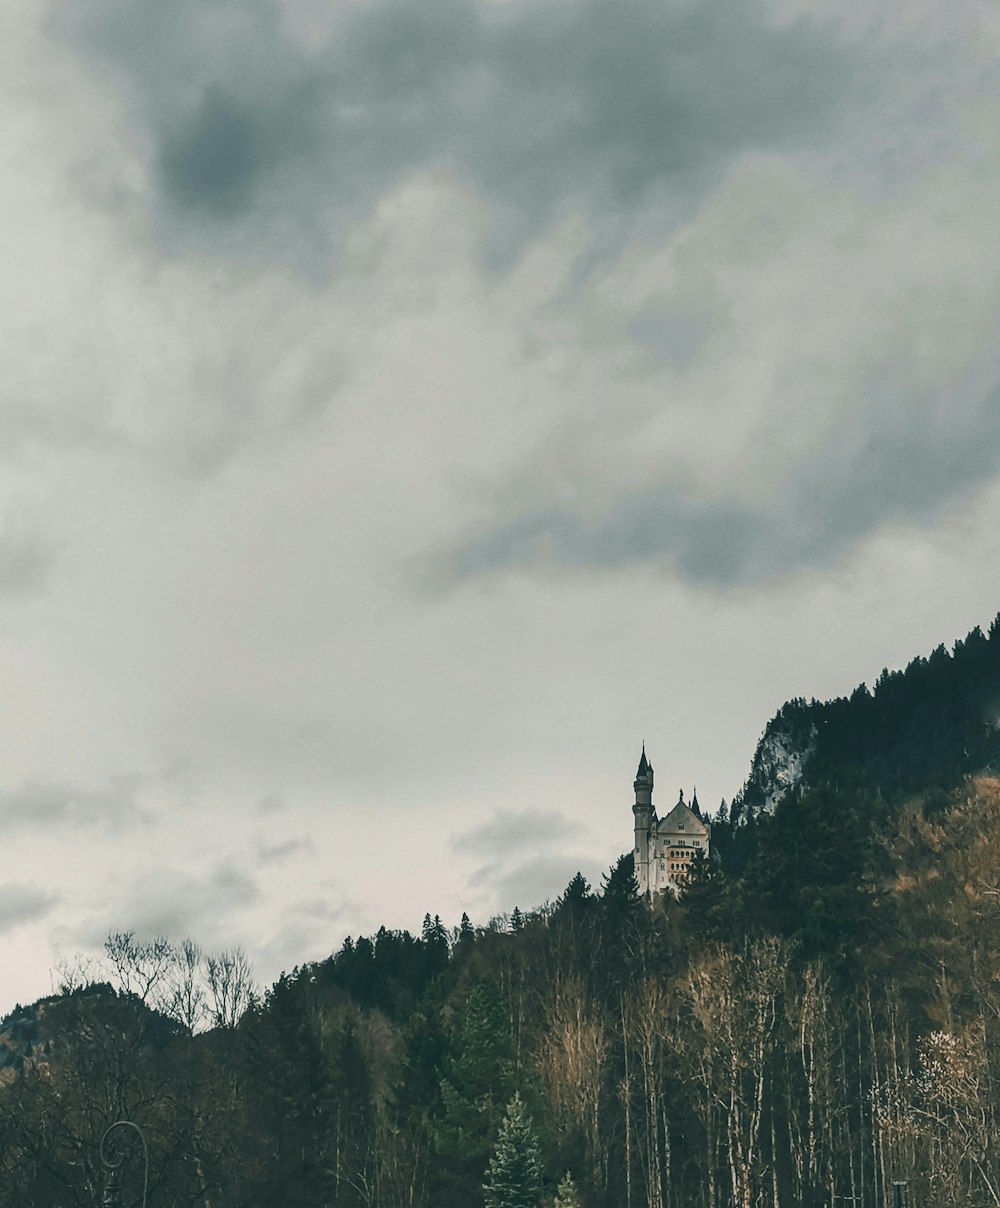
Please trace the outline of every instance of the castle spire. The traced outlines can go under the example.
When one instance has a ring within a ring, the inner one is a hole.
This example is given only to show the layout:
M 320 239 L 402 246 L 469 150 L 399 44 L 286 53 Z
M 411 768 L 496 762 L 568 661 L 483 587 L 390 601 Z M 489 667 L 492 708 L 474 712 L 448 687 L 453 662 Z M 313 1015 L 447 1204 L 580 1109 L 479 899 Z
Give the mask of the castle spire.
M 651 829 L 655 831 L 655 812 L 652 802 L 652 794 L 654 777 L 653 768 L 647 757 L 643 741 L 642 751 L 634 783 L 635 802 L 632 808 L 635 822 L 635 846 L 634 851 L 635 873 L 641 894 L 648 895 L 650 886 L 650 849 Z
M 654 773 L 652 764 L 648 760 L 643 743 L 641 756 L 638 767 L 634 784 L 634 787 L 637 793 L 641 790 L 645 790 L 648 794 L 653 788 Z

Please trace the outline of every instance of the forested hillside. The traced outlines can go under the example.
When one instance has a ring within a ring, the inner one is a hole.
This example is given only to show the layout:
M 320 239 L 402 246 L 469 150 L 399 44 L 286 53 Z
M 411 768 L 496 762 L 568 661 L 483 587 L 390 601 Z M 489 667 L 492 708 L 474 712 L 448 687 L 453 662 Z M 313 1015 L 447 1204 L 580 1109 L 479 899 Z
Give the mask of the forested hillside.
M 93 1205 L 104 1192 L 97 1145 L 108 1123 L 125 1116 L 141 1126 L 151 1149 L 149 1204 L 218 1208 L 521 1208 L 533 1204 L 603 1208 L 764 1208 L 891 1204 L 891 1183 L 905 1180 L 914 1206 L 1000 1205 L 1000 781 L 989 775 L 992 737 L 984 707 L 996 686 L 997 624 L 990 631 L 879 682 L 875 691 L 820 707 L 818 731 L 842 736 L 817 741 L 808 773 L 767 812 L 721 831 L 726 862 L 700 861 L 685 896 L 648 905 L 638 899 L 630 857 L 621 858 L 594 890 L 578 875 L 549 906 L 450 933 L 429 915 L 419 936 L 390 931 L 346 941 L 330 959 L 290 973 L 253 1001 L 236 963 L 216 958 L 214 983 L 196 980 L 196 949 L 138 944 L 129 933 L 112 938 L 113 985 L 67 987 L 68 993 L 12 1014 L 0 1036 L 7 1058 L 0 1076 L 0 1205 Z M 917 783 L 906 726 L 892 720 L 891 693 L 922 739 L 952 718 Z M 852 776 L 828 752 L 859 752 Z M 968 745 L 970 723 L 983 745 Z
M 850 696 L 823 702 L 798 699 L 787 702 L 769 722 L 758 745 L 748 780 L 732 804 L 732 820 L 742 822 L 774 809 L 788 787 L 802 783 L 831 786 L 838 791 L 864 789 L 881 798 L 897 802 L 900 796 L 934 787 L 953 787 L 964 775 L 1000 768 L 1000 615 L 985 636 L 977 626 L 949 652 L 942 644 L 927 657 L 915 657 L 903 671 L 882 670 L 871 689 L 861 683 Z

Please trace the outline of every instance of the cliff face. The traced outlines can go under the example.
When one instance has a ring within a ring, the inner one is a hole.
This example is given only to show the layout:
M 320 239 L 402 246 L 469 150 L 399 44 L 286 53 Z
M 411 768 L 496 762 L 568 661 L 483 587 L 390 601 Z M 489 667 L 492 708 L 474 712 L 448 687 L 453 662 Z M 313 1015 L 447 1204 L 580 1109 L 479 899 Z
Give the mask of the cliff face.
M 815 706 L 806 705 L 803 700 L 788 703 L 771 719 L 757 745 L 747 780 L 732 804 L 731 815 L 734 822 L 745 822 L 761 813 L 772 813 L 783 795 L 801 782 L 815 750 L 818 730 L 813 714 Z

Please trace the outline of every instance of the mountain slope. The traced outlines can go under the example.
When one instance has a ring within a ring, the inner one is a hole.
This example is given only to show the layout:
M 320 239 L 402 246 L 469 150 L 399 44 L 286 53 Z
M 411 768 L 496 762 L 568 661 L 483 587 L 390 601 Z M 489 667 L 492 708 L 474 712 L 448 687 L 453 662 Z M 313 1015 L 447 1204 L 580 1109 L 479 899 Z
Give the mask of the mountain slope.
M 1000 614 L 985 636 L 977 626 L 949 652 L 941 645 L 926 658 L 915 658 L 903 671 L 882 671 L 871 690 L 863 683 L 849 696 L 823 702 L 798 699 L 786 703 L 769 722 L 758 744 L 747 781 L 731 805 L 731 819 L 741 824 L 763 813 L 771 814 L 791 788 L 825 786 L 866 789 L 890 800 L 929 787 L 950 787 L 964 776 L 1000 767 Z

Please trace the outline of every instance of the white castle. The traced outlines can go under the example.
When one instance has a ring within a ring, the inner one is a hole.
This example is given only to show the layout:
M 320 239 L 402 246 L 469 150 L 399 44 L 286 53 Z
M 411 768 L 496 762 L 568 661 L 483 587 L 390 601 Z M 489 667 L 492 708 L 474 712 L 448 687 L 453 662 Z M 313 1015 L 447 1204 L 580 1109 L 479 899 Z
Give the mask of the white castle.
M 634 783 L 635 801 L 633 808 L 635 823 L 634 862 L 640 895 L 650 897 L 665 890 L 677 893 L 688 875 L 697 851 L 709 855 L 709 828 L 701 818 L 695 790 L 690 807 L 684 802 L 683 789 L 677 803 L 664 818 L 658 820 L 652 800 L 654 774 L 643 745 L 642 754 Z

